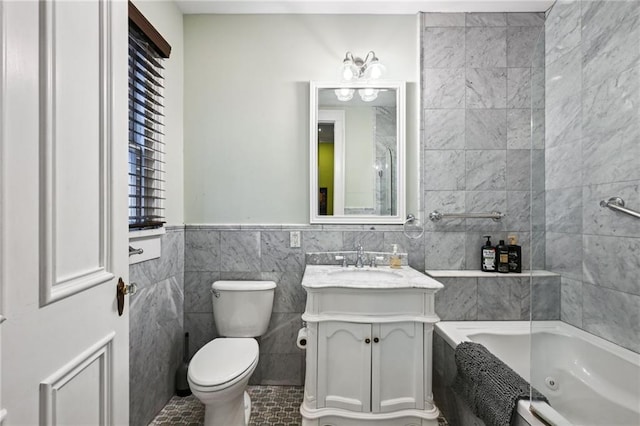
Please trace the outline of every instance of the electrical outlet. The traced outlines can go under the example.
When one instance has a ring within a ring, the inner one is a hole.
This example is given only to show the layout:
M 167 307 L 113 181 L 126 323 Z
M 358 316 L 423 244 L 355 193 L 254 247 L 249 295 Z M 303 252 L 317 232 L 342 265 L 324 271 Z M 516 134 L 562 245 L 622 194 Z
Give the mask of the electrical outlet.
M 300 231 L 290 231 L 290 248 L 300 248 L 301 246 L 301 236 Z

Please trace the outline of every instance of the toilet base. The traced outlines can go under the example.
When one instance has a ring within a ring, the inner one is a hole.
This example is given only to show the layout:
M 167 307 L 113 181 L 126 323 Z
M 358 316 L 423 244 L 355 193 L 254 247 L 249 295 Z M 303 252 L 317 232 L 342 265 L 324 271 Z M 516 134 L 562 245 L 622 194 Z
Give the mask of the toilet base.
M 251 412 L 251 399 L 246 391 L 232 400 L 228 400 L 221 404 L 215 404 L 205 405 L 205 413 L 204 426 L 248 426 Z

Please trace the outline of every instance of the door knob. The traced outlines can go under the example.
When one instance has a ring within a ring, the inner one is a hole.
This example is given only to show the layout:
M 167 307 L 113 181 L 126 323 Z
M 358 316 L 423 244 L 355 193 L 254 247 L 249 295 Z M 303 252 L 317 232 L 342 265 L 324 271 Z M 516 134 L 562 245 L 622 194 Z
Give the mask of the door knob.
M 378 343 L 379 342 L 379 338 L 377 337 L 376 337 L 373 339 L 374 343 Z
M 369 344 L 370 343 L 370 339 L 368 338 L 366 338 L 365 341 L 366 344 Z
M 137 286 L 134 282 L 127 286 L 122 279 L 123 278 L 119 278 L 117 285 L 116 293 L 117 301 L 118 315 L 122 316 L 124 308 L 124 296 L 128 294 L 135 294 L 137 290 Z

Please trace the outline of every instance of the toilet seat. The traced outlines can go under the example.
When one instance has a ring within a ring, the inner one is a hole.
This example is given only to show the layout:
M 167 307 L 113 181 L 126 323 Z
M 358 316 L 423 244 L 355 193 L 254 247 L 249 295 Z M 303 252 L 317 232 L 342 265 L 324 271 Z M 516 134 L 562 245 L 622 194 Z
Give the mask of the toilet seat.
M 193 357 L 188 368 L 188 377 L 190 386 L 204 392 L 211 392 L 226 388 L 243 379 L 248 373 L 253 371 L 258 361 L 259 355 L 258 343 L 252 338 L 217 338 L 203 346 Z

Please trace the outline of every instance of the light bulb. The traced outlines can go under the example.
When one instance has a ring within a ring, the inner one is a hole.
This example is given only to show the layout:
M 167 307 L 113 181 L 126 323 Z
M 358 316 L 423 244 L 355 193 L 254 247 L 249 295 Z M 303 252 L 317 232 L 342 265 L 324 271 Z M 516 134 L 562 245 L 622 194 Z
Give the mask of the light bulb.
M 352 99 L 355 91 L 354 89 L 345 88 L 341 88 L 339 89 L 335 89 L 335 93 L 338 100 L 344 102 L 348 101 Z
M 362 89 L 358 89 L 358 92 L 361 99 L 365 102 L 370 102 L 376 99 L 378 94 L 378 89 L 370 88 L 364 88 Z

